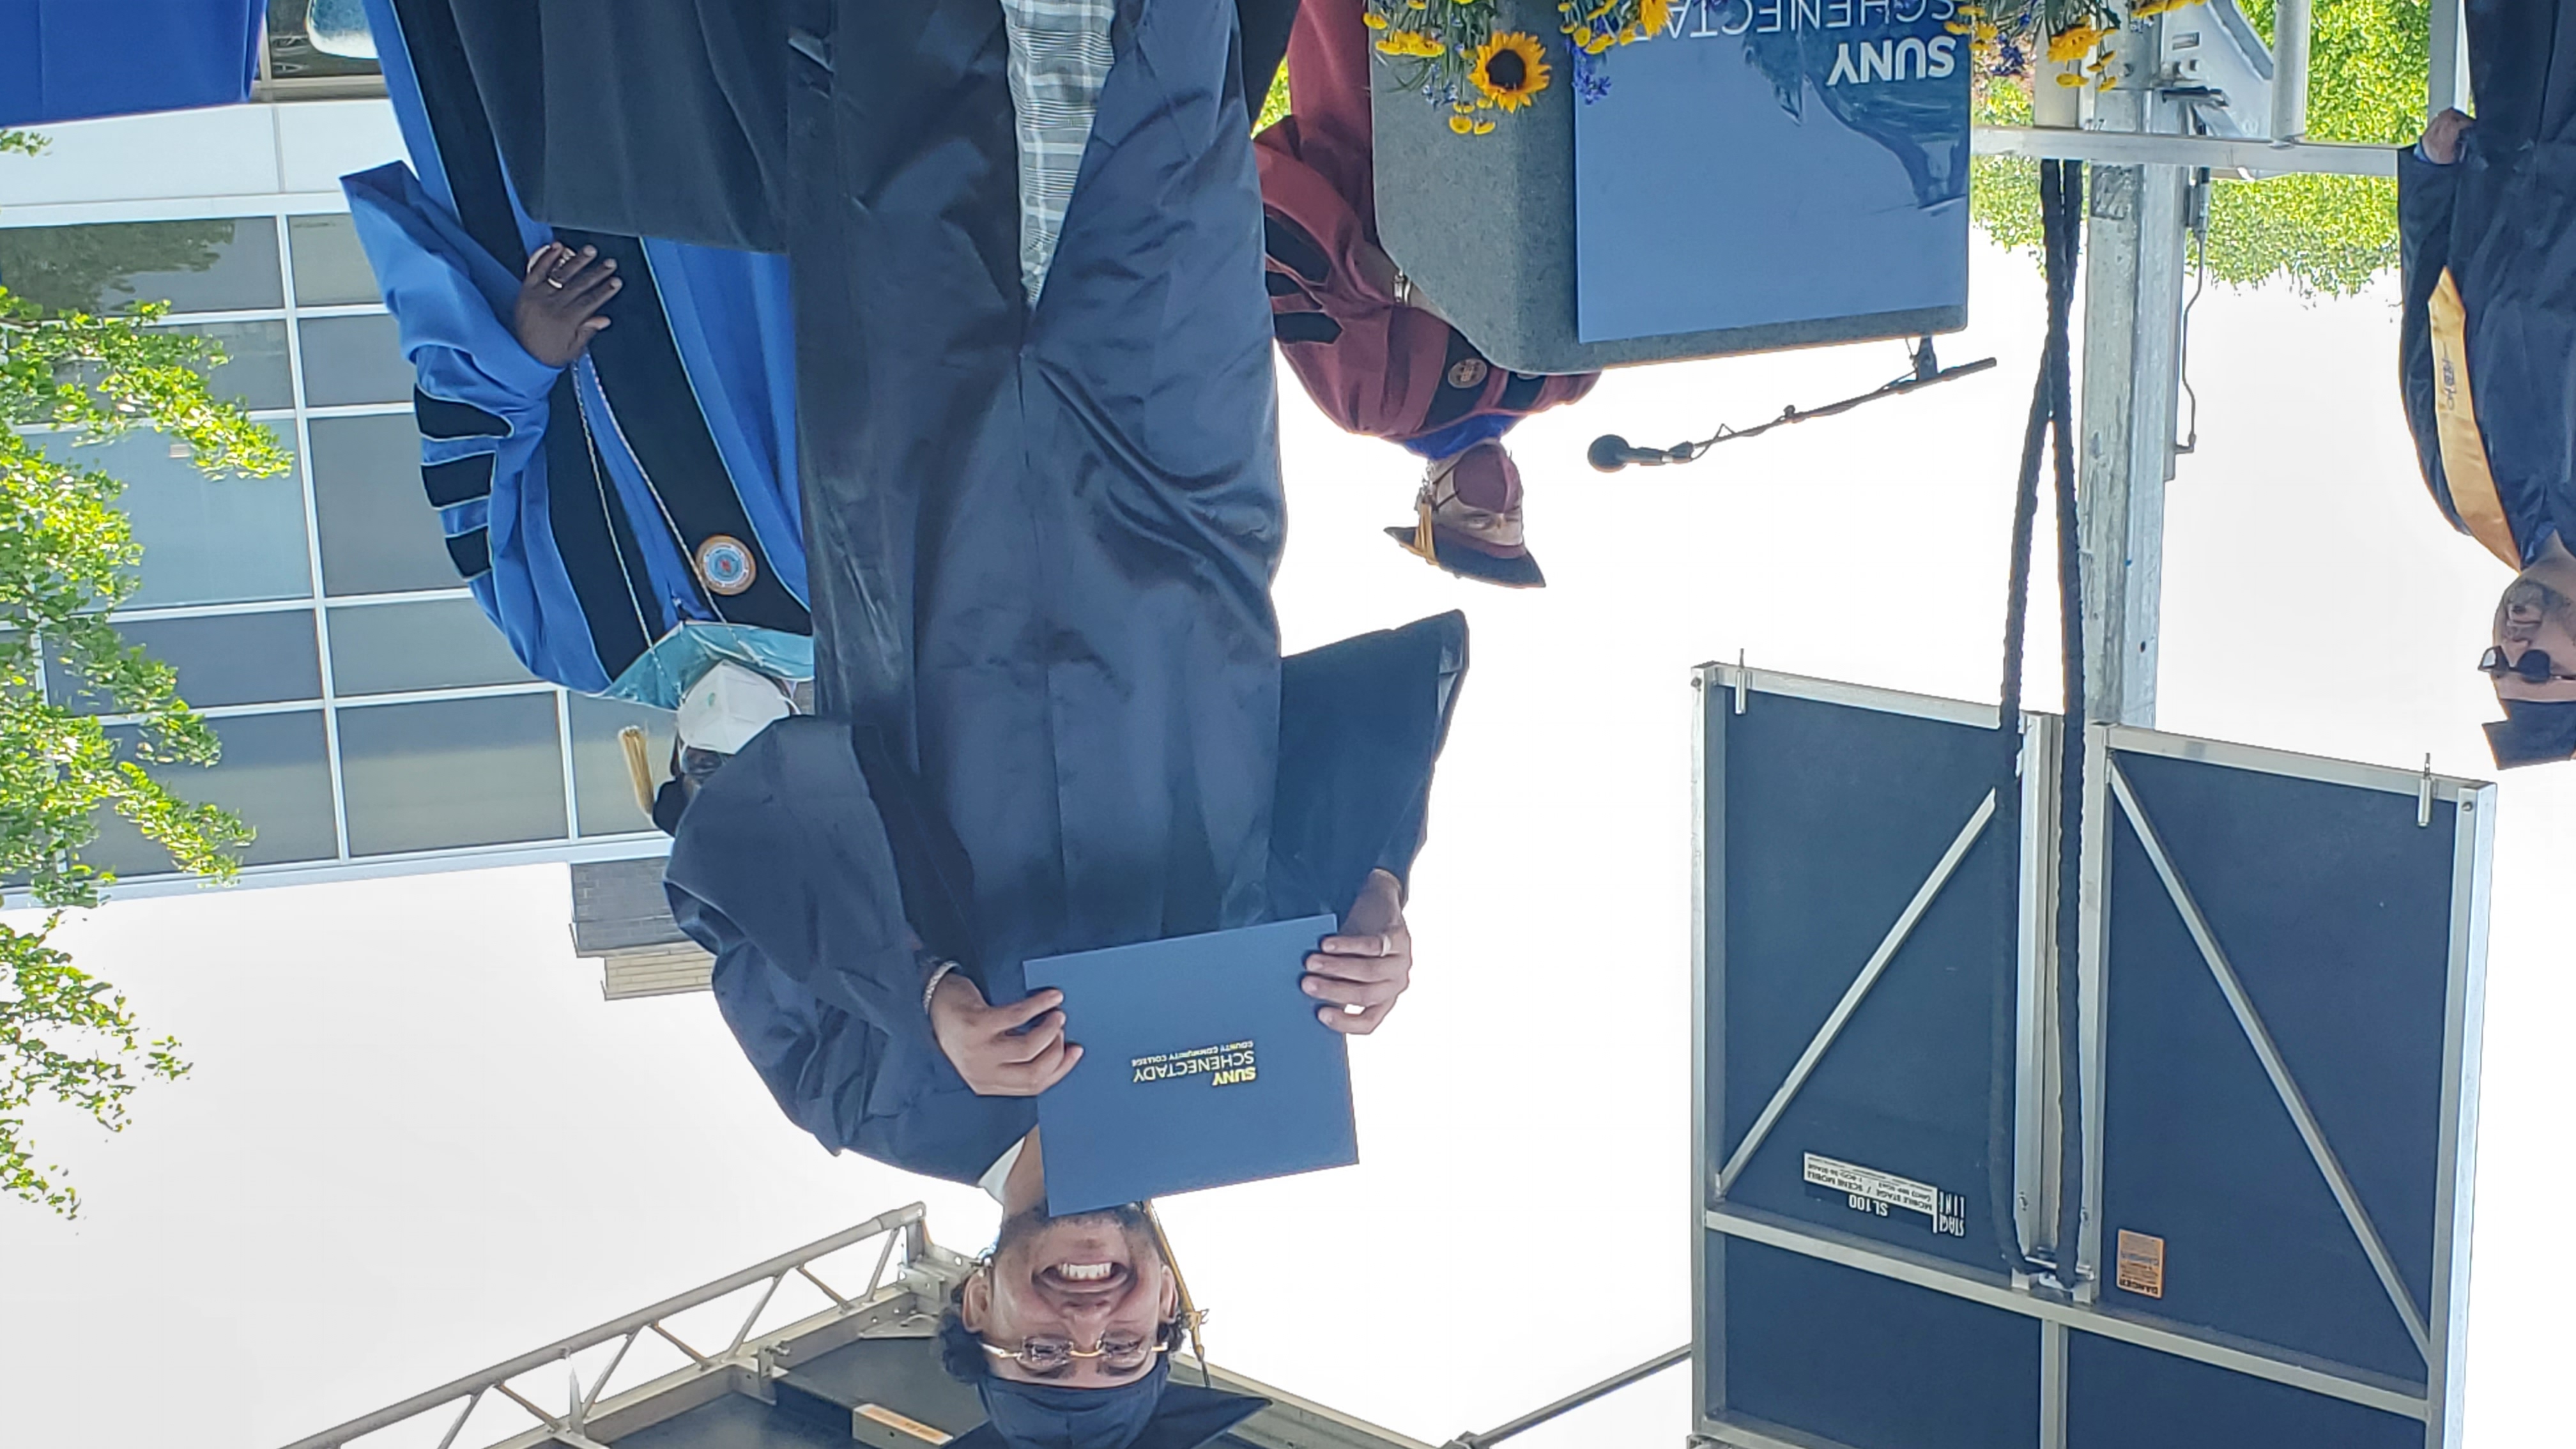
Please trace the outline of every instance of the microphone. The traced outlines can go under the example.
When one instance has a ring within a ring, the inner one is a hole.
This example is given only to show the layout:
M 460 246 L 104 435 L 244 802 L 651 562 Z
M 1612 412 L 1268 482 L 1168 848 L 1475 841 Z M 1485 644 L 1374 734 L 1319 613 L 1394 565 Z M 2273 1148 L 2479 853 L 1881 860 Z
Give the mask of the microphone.
M 1602 435 L 1594 440 L 1587 452 L 1587 460 L 1597 471 L 1614 472 L 1632 464 L 1656 465 L 1687 460 L 1688 448 L 1666 449 L 1635 446 L 1619 435 Z

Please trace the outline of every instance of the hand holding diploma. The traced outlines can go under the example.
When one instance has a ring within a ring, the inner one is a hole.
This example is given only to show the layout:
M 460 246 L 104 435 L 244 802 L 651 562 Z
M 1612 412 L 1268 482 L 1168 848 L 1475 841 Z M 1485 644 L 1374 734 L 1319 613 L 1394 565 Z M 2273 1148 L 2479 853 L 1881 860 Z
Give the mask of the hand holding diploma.
M 983 1096 L 1036 1096 L 1061 1080 L 1080 1060 L 1083 1048 L 1065 1041 L 1061 991 L 1037 990 L 1021 1000 L 996 1007 L 987 1003 L 980 990 L 960 973 L 951 972 L 940 981 L 929 1004 L 933 1029 L 943 1053 L 974 1092 Z
M 1370 1034 L 1385 1019 L 1409 984 L 1412 940 L 1404 920 L 1398 883 L 1393 875 L 1381 868 L 1372 872 L 1337 934 L 1324 938 L 1316 952 L 1308 956 L 1302 986 L 1308 995 L 1326 1003 L 1316 1014 L 1325 1026 L 1345 1034 Z

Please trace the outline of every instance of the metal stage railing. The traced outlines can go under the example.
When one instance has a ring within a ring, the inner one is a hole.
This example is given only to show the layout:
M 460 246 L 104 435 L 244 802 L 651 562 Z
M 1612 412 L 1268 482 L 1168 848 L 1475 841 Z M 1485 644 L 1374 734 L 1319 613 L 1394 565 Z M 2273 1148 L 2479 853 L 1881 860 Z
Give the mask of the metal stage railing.
M 890 1287 L 885 1276 L 900 1243 L 907 1268 L 929 1254 L 924 1205 L 916 1203 L 880 1215 L 776 1257 L 295 1442 L 287 1449 L 340 1449 L 364 1437 L 454 1406 L 457 1410 L 436 1449 L 451 1449 L 477 1409 L 493 1398 L 514 1405 L 531 1419 L 525 1430 L 577 1448 L 595 1443 L 583 1432 L 636 1343 L 649 1331 L 688 1357 L 685 1373 L 710 1374 L 730 1368 L 755 1366 L 760 1345 L 751 1334 L 781 1286 L 792 1276 L 802 1278 L 832 1302 L 824 1317 L 856 1316 L 882 1307 L 878 1300 L 901 1286 Z M 681 1339 L 668 1323 L 679 1315 L 755 1286 L 764 1285 L 754 1305 L 722 1349 L 702 1350 Z M 617 1345 L 608 1363 L 584 1386 L 577 1375 L 564 1410 L 551 1413 L 511 1386 L 511 1380 L 550 1365 L 569 1365 L 575 1355 L 613 1343 Z M 847 1295 L 825 1282 L 812 1268 L 817 1261 L 881 1235 L 885 1240 L 864 1287 Z

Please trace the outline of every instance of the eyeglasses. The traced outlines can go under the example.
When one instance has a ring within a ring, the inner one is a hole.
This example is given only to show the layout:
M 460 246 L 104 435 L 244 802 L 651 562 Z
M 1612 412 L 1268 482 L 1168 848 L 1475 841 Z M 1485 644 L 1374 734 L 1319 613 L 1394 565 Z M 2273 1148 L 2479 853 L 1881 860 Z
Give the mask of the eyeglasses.
M 1135 1337 L 1102 1337 L 1091 1351 L 1078 1350 L 1069 1338 L 1041 1336 L 1025 1339 L 1017 1351 L 1001 1348 L 987 1341 L 980 1344 L 988 1354 L 1014 1360 L 1025 1369 L 1039 1374 L 1060 1371 L 1075 1359 L 1099 1359 L 1106 1370 L 1122 1374 L 1144 1367 L 1156 1355 L 1167 1350 L 1168 1343 Z
M 2490 646 L 2481 656 L 2477 666 L 2480 672 L 2497 679 L 2511 676 L 2533 685 L 2545 684 L 2555 680 L 2576 680 L 2576 675 L 2555 672 L 2553 659 L 2546 651 L 2526 647 L 2517 661 L 2507 662 L 2502 646 Z

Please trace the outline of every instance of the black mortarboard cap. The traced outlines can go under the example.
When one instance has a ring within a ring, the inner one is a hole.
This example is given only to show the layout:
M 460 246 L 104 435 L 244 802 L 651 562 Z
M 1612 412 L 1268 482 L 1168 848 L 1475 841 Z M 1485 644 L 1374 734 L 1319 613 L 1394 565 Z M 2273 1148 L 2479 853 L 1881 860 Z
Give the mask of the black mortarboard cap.
M 1265 1399 L 1169 1382 L 1169 1358 L 1159 1357 L 1155 1369 L 1135 1383 L 1111 1389 L 1082 1389 L 986 1377 L 976 1383 L 988 1422 L 951 1441 L 948 1449 L 1199 1449 L 1267 1404 Z
M 2507 700 L 2503 701 L 2508 718 L 2483 726 L 2496 763 L 2501 769 L 2576 759 L 2576 701 Z

